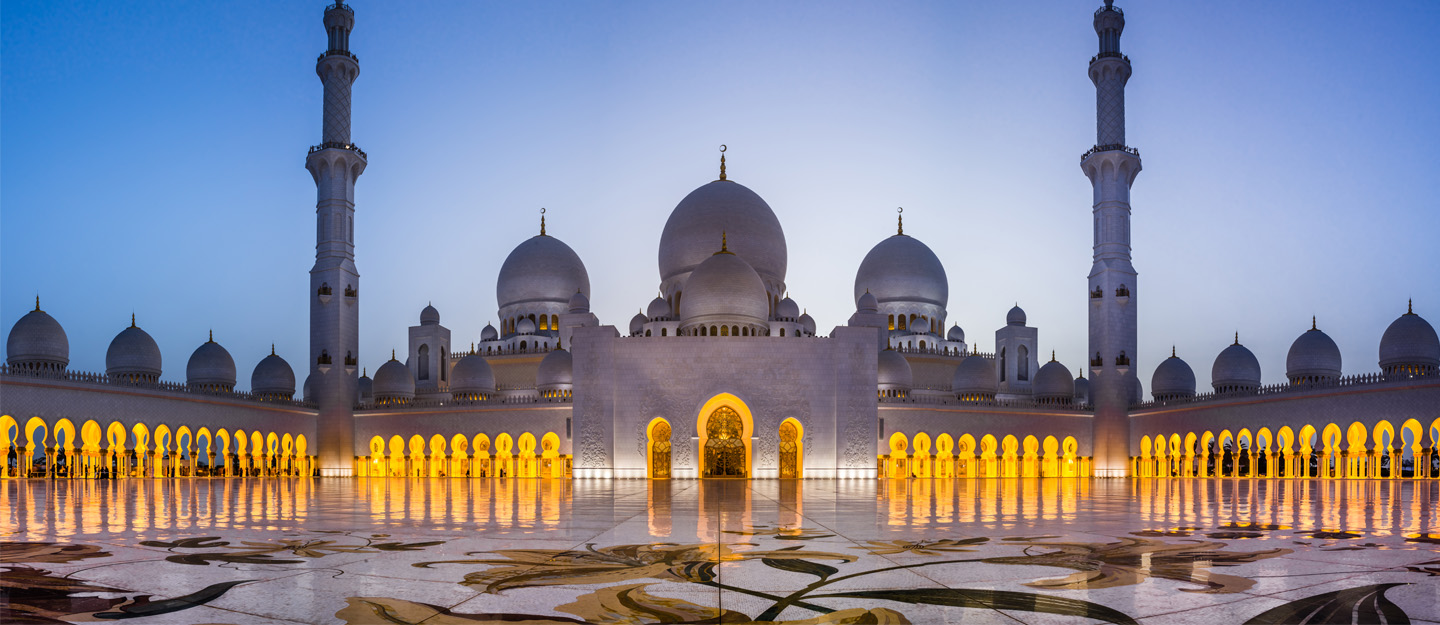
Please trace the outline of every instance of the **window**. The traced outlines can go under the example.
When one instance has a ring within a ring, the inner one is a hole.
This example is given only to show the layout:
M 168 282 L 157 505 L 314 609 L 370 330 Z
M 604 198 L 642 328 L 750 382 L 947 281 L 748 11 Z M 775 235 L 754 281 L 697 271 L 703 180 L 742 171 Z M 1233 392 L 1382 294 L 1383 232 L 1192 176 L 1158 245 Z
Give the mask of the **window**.
M 899 316 L 898 323 L 898 327 L 897 329 L 902 331 L 906 330 L 906 320 L 903 314 Z
M 783 337 L 785 336 L 785 330 L 786 329 L 782 328 L 780 330 L 780 336 Z
M 1007 348 L 1002 348 L 1000 351 L 1000 381 L 1005 383 L 1007 375 Z
M 1017 352 L 1017 380 L 1024 381 L 1028 380 L 1029 369 L 1028 348 L 1023 345 L 1018 347 Z
M 721 326 L 720 329 L 720 335 L 723 336 L 729 336 L 729 328 L 725 326 Z
M 660 332 L 660 336 L 663 337 L 667 336 L 667 329 L 665 328 L 661 328 Z
M 888 317 L 888 329 L 892 331 L 896 329 L 896 323 L 894 314 L 890 314 Z
M 428 345 L 422 344 L 418 350 L 418 373 L 417 378 L 420 380 L 429 380 L 429 357 L 430 351 Z

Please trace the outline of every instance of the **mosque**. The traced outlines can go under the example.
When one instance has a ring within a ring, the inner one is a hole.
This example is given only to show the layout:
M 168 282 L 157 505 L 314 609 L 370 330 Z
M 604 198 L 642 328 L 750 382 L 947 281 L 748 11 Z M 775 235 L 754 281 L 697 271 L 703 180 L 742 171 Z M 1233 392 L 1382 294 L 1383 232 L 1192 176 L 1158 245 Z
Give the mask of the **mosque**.
M 543 215 L 534 236 L 519 242 L 497 272 L 498 323 L 475 337 L 453 338 L 434 306 L 421 309 L 404 354 L 394 353 L 369 376 L 358 351 L 362 292 L 354 241 L 355 183 L 369 161 L 350 136 L 350 91 L 361 66 L 348 44 L 356 13 L 340 1 L 323 12 L 328 44 L 315 65 L 324 90 L 323 134 L 304 161 L 317 186 L 317 245 L 309 292 L 311 351 L 287 359 L 273 352 L 254 366 L 248 391 L 237 390 L 237 364 L 213 335 L 190 355 L 183 382 L 167 381 L 158 344 L 134 319 L 107 347 L 105 372 L 71 371 L 67 333 L 39 302 L 10 329 L 0 381 L 0 452 L 3 477 L 226 476 L 276 475 L 609 478 L 878 478 L 1170 476 L 1431 478 L 1440 474 L 1440 340 L 1430 323 L 1408 308 L 1383 333 L 1373 374 L 1341 376 L 1342 352 L 1320 327 L 1300 328 L 1285 363 L 1287 383 L 1261 386 L 1261 362 L 1236 338 L 1212 360 L 1213 389 L 1199 393 L 1192 367 L 1176 354 L 1153 367 L 1148 398 L 1143 395 L 1136 327 L 1141 290 L 1130 247 L 1130 191 L 1143 162 L 1125 138 L 1124 91 L 1132 66 L 1119 47 L 1125 14 L 1108 0 L 1093 15 L 1100 48 L 1087 67 L 1097 95 L 1097 139 L 1078 164 L 1093 186 L 1094 256 L 1082 292 L 1090 322 L 1086 362 L 1056 362 L 1017 305 L 994 333 L 994 353 L 980 353 L 957 325 L 947 325 L 949 285 L 945 268 L 925 242 L 904 230 L 903 219 L 862 258 L 854 282 L 854 310 L 846 324 L 823 332 L 787 293 L 787 243 L 782 219 L 757 192 L 727 177 L 723 153 L 717 177 L 678 200 L 658 245 L 658 296 L 631 320 L 610 326 L 590 312 L 587 266 L 569 245 L 546 232 Z M 295 362 L 306 377 L 298 389 Z

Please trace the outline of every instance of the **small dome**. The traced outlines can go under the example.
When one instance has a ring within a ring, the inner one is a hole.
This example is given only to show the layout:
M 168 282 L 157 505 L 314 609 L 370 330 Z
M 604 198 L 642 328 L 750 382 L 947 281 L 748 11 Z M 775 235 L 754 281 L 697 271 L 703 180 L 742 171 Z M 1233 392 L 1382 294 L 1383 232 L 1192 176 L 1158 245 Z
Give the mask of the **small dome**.
M 516 324 L 516 330 L 517 334 L 534 334 L 536 331 L 536 323 L 528 318 L 521 318 Z
M 788 320 L 798 318 L 800 314 L 800 310 L 798 304 L 788 296 L 782 299 L 776 309 L 776 318 Z
M 965 338 L 964 331 L 956 324 L 947 332 L 947 340 L 954 342 L 964 342 Z
M 119 333 L 111 342 L 106 352 L 106 372 L 109 377 L 118 380 L 156 382 L 161 374 L 161 352 L 153 338 L 143 330 L 134 325 L 132 316 L 132 325 Z
M 638 335 L 643 334 L 644 326 L 648 321 L 647 317 L 642 313 L 638 313 L 630 319 L 629 330 L 631 335 Z
M 187 364 L 187 385 L 193 389 L 209 391 L 233 391 L 237 378 L 236 367 L 233 358 L 224 347 L 213 341 L 213 336 L 193 352 Z
M 1287 378 L 1293 383 L 1307 383 L 1337 379 L 1341 374 L 1342 357 L 1339 348 L 1331 338 L 1315 326 L 1312 319 L 1312 328 L 1301 335 L 1292 344 L 1287 355 Z
M 747 187 L 728 180 L 717 180 L 697 188 L 680 201 L 670 215 L 662 232 L 658 254 L 660 277 L 664 282 L 696 270 L 714 253 L 714 242 L 726 231 L 734 242 L 732 251 L 743 259 L 756 273 L 777 284 L 783 284 L 786 274 L 788 256 L 784 232 L 774 212 L 763 199 Z M 689 297 L 691 288 L 686 286 L 681 304 Z
M 857 301 L 857 312 L 869 314 L 873 314 L 878 312 L 878 301 L 874 295 L 867 290 L 865 293 L 861 294 Z
M 1038 402 L 1049 402 L 1068 403 L 1073 400 L 1075 389 L 1074 379 L 1070 377 L 1068 368 L 1054 359 L 1052 354 L 1052 360 L 1044 364 L 1035 375 L 1032 388 L 1032 395 Z
M 272 353 L 264 358 L 257 364 L 252 373 L 251 386 L 251 394 L 263 397 L 274 397 L 286 399 L 292 398 L 295 392 L 296 379 L 293 370 L 287 361 L 275 354 L 272 347 Z
M 392 359 L 381 366 L 374 377 L 373 386 L 374 397 L 377 403 L 407 403 L 415 398 L 415 382 L 413 376 L 408 367 L 393 358 L 392 354 Z
M 541 234 L 524 241 L 513 250 L 503 263 L 497 281 L 497 300 L 501 309 L 523 304 L 540 303 L 568 304 L 576 292 L 587 293 L 590 287 L 587 270 L 578 255 L 567 245 L 555 237 Z
M 575 294 L 571 296 L 568 305 L 568 312 L 572 314 L 582 314 L 590 312 L 590 303 L 588 297 L 582 292 L 577 290 Z
M 646 310 L 646 316 L 652 320 L 663 320 L 671 317 L 670 303 L 659 296 L 650 302 Z
M 494 326 L 487 322 L 487 324 L 483 329 L 481 339 L 483 341 L 493 341 L 498 339 L 498 332 Z
M 12 366 L 59 371 L 65 369 L 69 361 L 68 356 L 69 348 L 67 335 L 60 324 L 47 313 L 39 309 L 38 296 L 35 310 L 28 313 L 15 323 L 8 337 L 7 344 L 7 363 Z
M 1025 311 L 1016 305 L 1007 313 L 1006 320 L 1007 325 L 1017 325 L 1022 326 L 1026 325 L 1027 319 Z
M 440 321 L 440 316 L 438 310 L 428 303 L 427 306 L 420 312 L 420 325 L 438 325 Z
M 681 304 L 681 320 L 686 325 L 716 322 L 730 323 L 739 322 L 766 326 L 769 312 L 767 292 L 761 278 L 749 264 L 738 255 L 723 251 L 714 254 L 696 267 L 687 280 Z
M 994 394 L 998 391 L 998 382 L 993 359 L 977 354 L 971 354 L 964 357 L 956 368 L 952 378 L 952 391 L 962 399 L 978 397 L 982 399 L 993 399 Z
M 1436 368 L 1440 366 L 1440 338 L 1433 327 L 1424 319 L 1411 310 L 1399 317 L 1389 325 L 1382 336 L 1379 347 L 1379 367 L 1387 373 L 1405 368 L 1414 373 L 1427 372 L 1433 373 Z
M 908 392 L 912 388 L 913 376 L 911 368 L 907 360 L 899 353 L 891 349 L 887 349 L 879 352 L 877 364 L 877 382 L 880 390 L 896 390 Z
M 918 240 L 907 235 L 897 234 L 881 241 L 868 252 L 857 271 L 854 287 L 857 308 L 861 297 L 868 290 L 880 304 L 897 303 L 917 303 L 934 305 L 942 309 L 946 307 L 948 300 L 948 279 L 943 265 L 930 248 Z
M 1172 350 L 1172 356 L 1162 361 L 1152 374 L 1152 394 L 1159 400 L 1171 399 L 1177 397 L 1193 397 L 1196 393 L 1196 380 L 1193 370 L 1184 360 L 1177 357 Z
M 816 333 L 816 321 L 807 313 L 802 313 L 798 320 L 805 332 L 813 337 Z
M 358 385 L 357 390 L 361 403 L 367 403 L 373 400 L 373 380 L 367 375 L 362 375 L 358 380 Z M 309 398 L 308 391 L 311 378 L 307 377 L 306 386 L 306 397 Z
M 930 333 L 931 327 L 931 321 L 925 318 L 918 317 L 909 323 L 909 331 L 913 334 L 926 334 Z
M 573 388 L 573 358 L 570 352 L 563 349 L 555 349 L 546 355 L 538 367 L 536 377 L 537 390 L 543 393 L 555 391 L 567 391 Z
M 1239 343 L 1237 334 L 1235 343 L 1225 348 L 1216 358 L 1212 366 L 1212 386 L 1216 392 L 1255 391 L 1261 384 L 1261 366 L 1256 357 L 1250 350 Z
M 1083 377 L 1083 373 L 1073 381 L 1075 390 L 1073 397 L 1074 404 L 1090 404 L 1090 381 Z
M 450 377 L 450 390 L 455 399 L 488 397 L 496 392 L 496 383 L 493 370 L 484 357 L 472 353 L 461 358 L 452 369 Z

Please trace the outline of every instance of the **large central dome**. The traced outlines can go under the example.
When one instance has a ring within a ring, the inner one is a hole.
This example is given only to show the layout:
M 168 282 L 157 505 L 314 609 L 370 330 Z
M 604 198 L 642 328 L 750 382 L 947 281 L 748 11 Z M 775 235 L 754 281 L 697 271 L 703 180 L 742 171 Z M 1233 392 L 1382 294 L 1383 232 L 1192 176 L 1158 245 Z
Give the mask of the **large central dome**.
M 729 250 L 744 259 L 769 286 L 776 287 L 784 283 L 787 267 L 787 247 L 783 230 L 775 214 L 763 199 L 745 186 L 728 180 L 718 180 L 697 188 L 680 201 L 669 217 L 661 236 L 658 260 L 662 283 L 686 275 L 714 254 L 716 241 L 720 240 L 722 233 L 728 233 Z
M 516 247 L 502 264 L 497 282 L 497 302 L 502 310 L 512 306 L 537 302 L 548 302 L 566 306 L 576 291 L 588 295 L 590 287 L 587 270 L 578 255 L 568 245 L 554 237 L 541 234 L 524 241 Z
M 931 249 L 919 240 L 903 234 L 898 234 L 881 241 L 864 258 L 856 275 L 853 292 L 856 302 L 868 290 L 881 304 L 900 303 L 928 304 L 944 309 L 948 302 L 948 279 L 943 265 Z

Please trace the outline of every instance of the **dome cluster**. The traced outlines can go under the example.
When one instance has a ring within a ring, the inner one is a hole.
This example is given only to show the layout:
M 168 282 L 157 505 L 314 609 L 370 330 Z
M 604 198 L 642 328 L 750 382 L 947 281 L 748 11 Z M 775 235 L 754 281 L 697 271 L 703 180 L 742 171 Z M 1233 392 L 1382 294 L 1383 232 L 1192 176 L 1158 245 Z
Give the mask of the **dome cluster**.
M 685 298 L 694 289 L 687 281 L 714 254 L 716 241 L 728 233 L 731 251 L 746 263 L 759 277 L 767 305 L 761 319 L 768 319 L 771 299 L 783 294 L 788 258 L 785 234 L 775 213 L 760 196 L 745 186 L 729 180 L 717 180 L 697 188 L 680 201 L 670 215 L 663 229 L 658 250 L 658 261 L 662 292 L 678 302 L 683 314 Z

